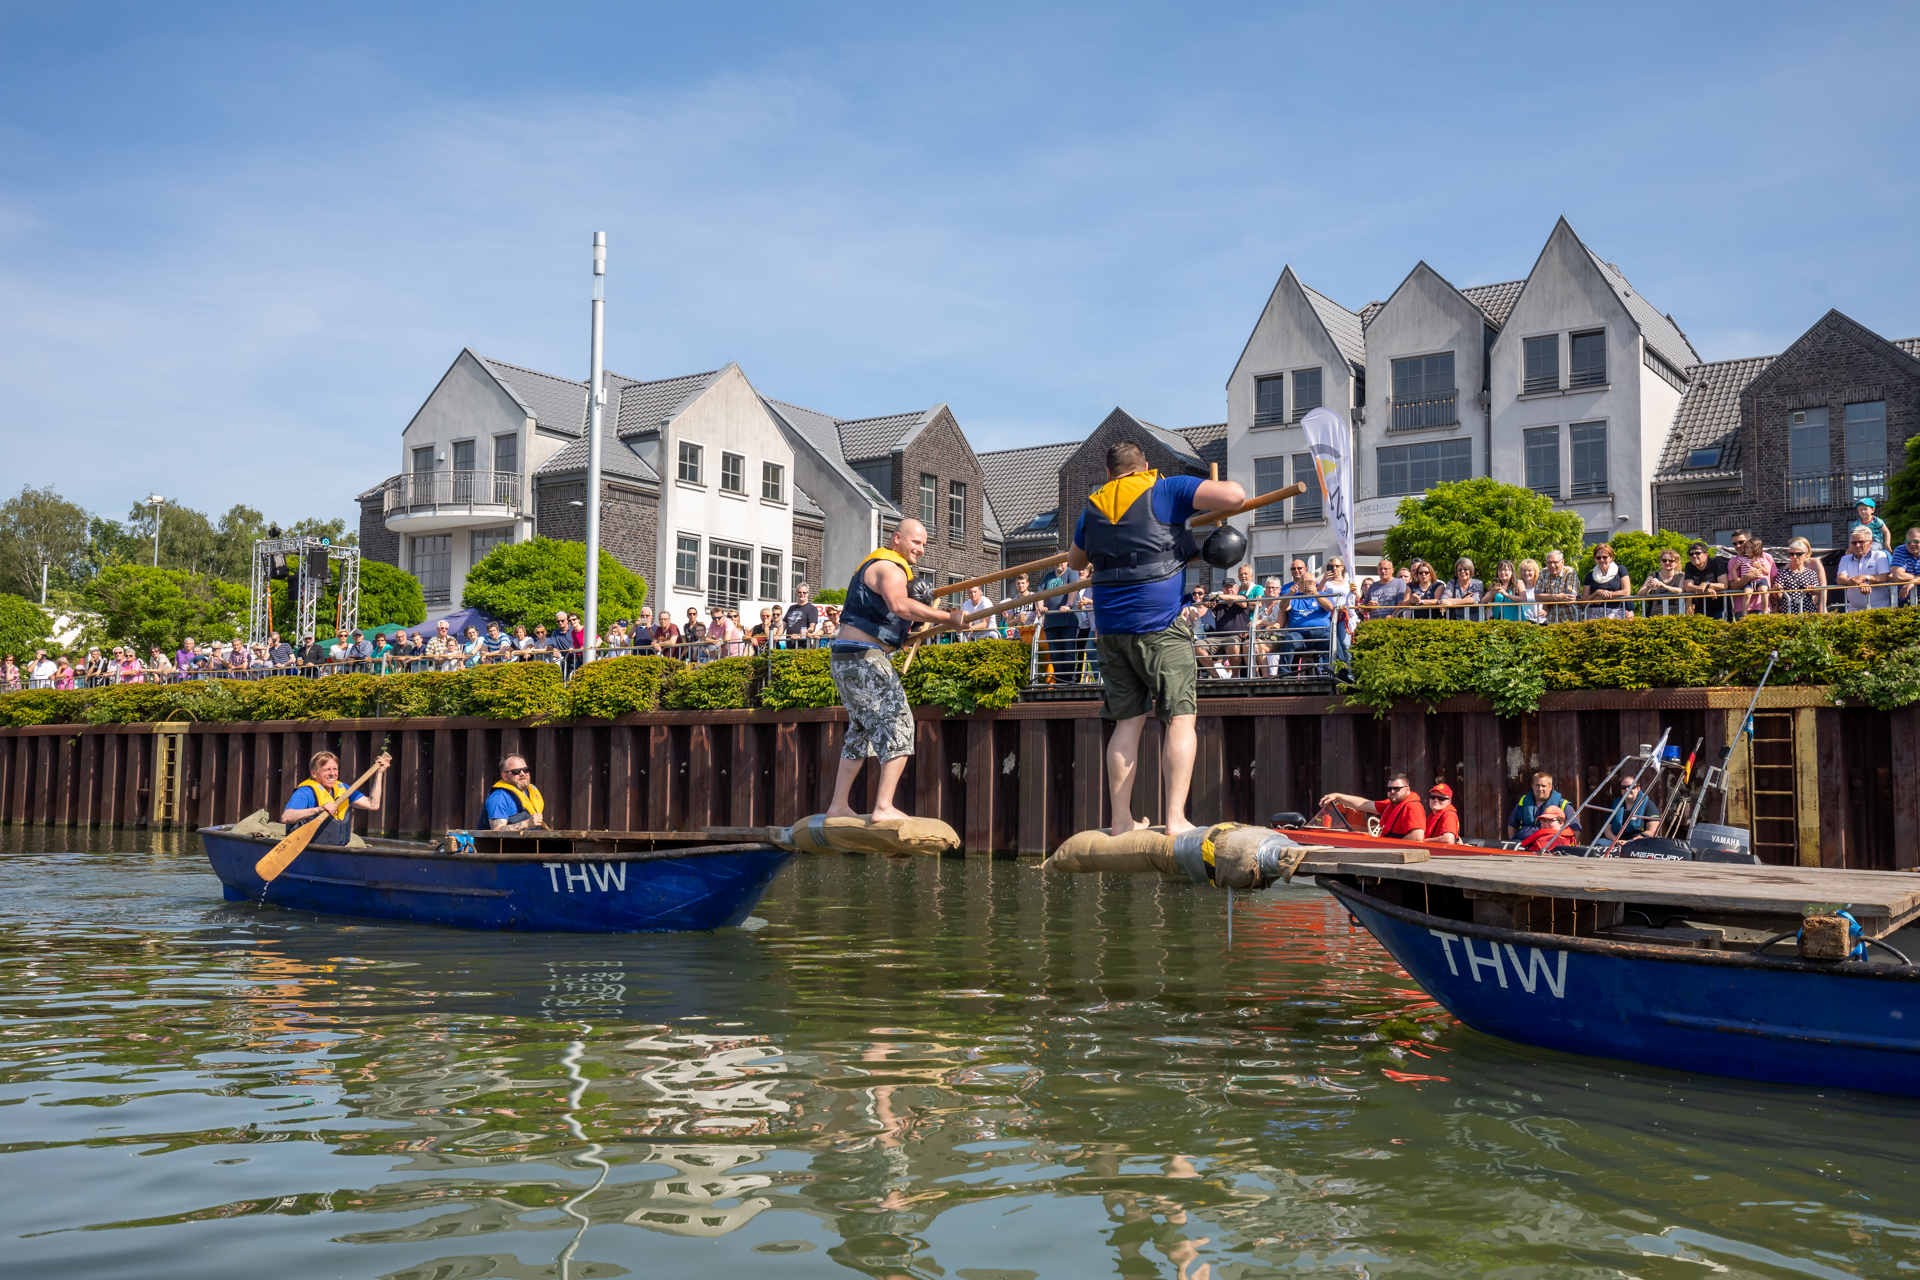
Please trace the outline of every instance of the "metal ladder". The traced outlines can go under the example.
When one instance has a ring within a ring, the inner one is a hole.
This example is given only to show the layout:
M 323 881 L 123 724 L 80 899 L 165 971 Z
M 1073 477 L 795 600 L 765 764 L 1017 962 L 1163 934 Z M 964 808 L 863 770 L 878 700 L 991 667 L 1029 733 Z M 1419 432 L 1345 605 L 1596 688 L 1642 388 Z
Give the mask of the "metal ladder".
M 182 823 L 183 753 L 187 722 L 161 722 L 154 725 L 155 742 L 151 813 L 149 817 L 149 826 L 174 826 Z

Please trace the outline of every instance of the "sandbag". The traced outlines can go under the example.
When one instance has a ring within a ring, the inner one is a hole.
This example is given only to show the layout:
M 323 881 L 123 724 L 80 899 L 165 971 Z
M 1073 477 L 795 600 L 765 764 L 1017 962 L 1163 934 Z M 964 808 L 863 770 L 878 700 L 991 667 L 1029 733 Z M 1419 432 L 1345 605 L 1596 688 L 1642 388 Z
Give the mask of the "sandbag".
M 914 817 L 902 819 L 876 820 L 864 816 L 838 817 L 813 815 L 792 827 L 789 842 L 799 852 L 911 855 L 937 855 L 961 849 L 961 839 L 951 826 L 937 819 Z
M 1100 872 L 1178 874 L 1180 870 L 1173 858 L 1172 841 L 1161 827 L 1135 830 L 1117 838 L 1102 828 L 1079 832 L 1065 840 L 1042 864 L 1042 870 L 1077 873 Z
M 288 834 L 284 824 L 269 821 L 269 812 L 261 808 L 235 824 L 230 829 L 231 834 L 238 836 L 258 836 L 269 837 L 277 841 Z M 366 847 L 366 841 L 356 832 L 350 832 L 348 847 Z

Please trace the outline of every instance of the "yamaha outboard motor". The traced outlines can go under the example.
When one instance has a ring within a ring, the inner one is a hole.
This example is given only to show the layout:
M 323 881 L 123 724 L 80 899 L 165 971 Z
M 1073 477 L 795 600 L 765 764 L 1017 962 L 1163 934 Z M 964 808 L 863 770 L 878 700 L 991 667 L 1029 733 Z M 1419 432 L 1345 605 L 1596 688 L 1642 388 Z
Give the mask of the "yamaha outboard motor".
M 1751 850 L 1751 835 L 1749 831 L 1734 827 L 1716 824 L 1700 823 L 1693 827 L 1687 843 L 1692 848 L 1694 861 L 1748 864 L 1758 864 L 1760 860 Z

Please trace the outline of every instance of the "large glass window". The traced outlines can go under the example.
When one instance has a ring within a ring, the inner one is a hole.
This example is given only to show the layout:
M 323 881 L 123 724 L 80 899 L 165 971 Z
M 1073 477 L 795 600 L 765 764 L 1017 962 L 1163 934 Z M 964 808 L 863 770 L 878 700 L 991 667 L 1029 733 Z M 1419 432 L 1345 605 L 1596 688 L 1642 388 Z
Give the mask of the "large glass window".
M 931 534 L 936 525 L 935 512 L 938 482 L 935 475 L 923 473 L 920 477 L 919 494 L 920 519 Z
M 762 473 L 762 494 L 764 501 L 785 502 L 784 479 L 784 466 L 771 462 L 763 462 Z
M 1789 416 L 1789 453 L 1788 508 L 1828 507 L 1832 502 L 1832 465 L 1829 447 L 1829 410 L 1823 407 L 1792 411 Z
M 430 474 L 436 469 L 435 450 L 433 446 L 416 447 L 412 450 L 413 472 L 417 475 Z
M 492 529 L 476 530 L 471 532 L 470 563 L 477 565 L 494 547 L 511 543 L 511 526 Z
M 700 583 L 699 569 L 701 542 L 698 537 L 681 535 L 677 537 L 675 568 L 675 587 L 698 592 Z
M 750 548 L 710 541 L 708 559 L 708 586 L 709 604 L 733 608 L 741 599 L 749 596 L 753 554 Z
M 1845 405 L 1844 416 L 1846 462 L 1849 473 L 1849 503 L 1856 503 L 1868 497 L 1881 502 L 1886 496 L 1887 446 L 1884 401 Z
M 518 438 L 512 435 L 496 436 L 493 441 L 493 476 L 494 502 L 507 505 L 518 505 Z
M 1284 375 L 1255 378 L 1255 402 L 1254 426 L 1265 426 L 1285 424 L 1286 418 L 1284 408 Z
M 781 590 L 782 582 L 781 567 L 782 554 L 776 550 L 761 550 L 760 557 L 759 592 L 762 600 L 782 600 Z
M 966 526 L 966 508 L 967 484 L 952 480 L 949 484 L 949 537 L 957 537 L 965 533 Z
M 1256 556 L 1254 562 L 1256 580 L 1263 585 L 1268 577 L 1278 577 L 1284 585 L 1290 581 L 1290 558 L 1284 555 Z
M 1471 441 L 1465 440 L 1448 440 L 1383 448 L 1377 451 L 1379 496 L 1403 496 L 1425 492 L 1437 483 L 1461 481 L 1472 477 Z
M 720 480 L 720 487 L 722 491 L 740 494 L 745 494 L 745 458 L 740 455 L 723 452 Z
M 1404 397 L 1417 396 L 1430 392 L 1451 390 L 1455 388 L 1454 357 L 1452 351 L 1435 355 L 1392 360 L 1393 393 L 1397 403 Z
M 1559 335 L 1552 334 L 1524 339 L 1524 376 L 1522 394 L 1528 394 L 1555 391 L 1559 390 Z
M 1603 385 L 1607 380 L 1605 331 L 1590 331 L 1571 335 L 1569 355 L 1569 386 L 1574 388 Z
M 808 559 L 803 557 L 795 557 L 790 560 L 791 580 L 791 597 L 797 600 L 799 587 L 808 583 L 807 577 L 809 564 Z
M 701 445 L 687 441 L 680 441 L 678 447 L 678 480 L 696 484 L 702 483 L 703 449 Z
M 1806 538 L 1812 548 L 1816 553 L 1832 549 L 1833 543 L 1833 526 L 1830 522 L 1795 524 L 1790 527 L 1790 538 Z
M 1524 433 L 1524 446 L 1527 487 L 1537 493 L 1557 499 L 1561 493 L 1560 470 L 1560 430 L 1557 426 L 1527 429 Z
M 471 502 L 474 498 L 475 441 L 469 440 L 453 443 L 453 480 L 451 496 L 453 502 Z
M 1255 493 L 1269 493 L 1286 485 L 1286 457 L 1255 458 Z M 1276 502 L 1258 509 L 1255 513 L 1255 524 L 1281 524 L 1285 522 L 1284 503 Z
M 1322 405 L 1322 369 L 1297 370 L 1293 375 L 1293 420 L 1297 421 L 1303 418 L 1307 412 Z
M 410 571 L 421 584 L 424 599 L 427 604 L 449 604 L 451 579 L 451 535 L 418 536 L 412 539 Z
M 1607 428 L 1604 422 L 1572 423 L 1569 429 L 1571 456 L 1572 494 L 1574 498 L 1602 496 L 1610 492 L 1607 457 Z
M 1293 454 L 1293 480 L 1306 485 L 1306 491 L 1292 500 L 1293 518 L 1296 522 L 1323 519 L 1323 506 L 1320 482 L 1311 453 Z

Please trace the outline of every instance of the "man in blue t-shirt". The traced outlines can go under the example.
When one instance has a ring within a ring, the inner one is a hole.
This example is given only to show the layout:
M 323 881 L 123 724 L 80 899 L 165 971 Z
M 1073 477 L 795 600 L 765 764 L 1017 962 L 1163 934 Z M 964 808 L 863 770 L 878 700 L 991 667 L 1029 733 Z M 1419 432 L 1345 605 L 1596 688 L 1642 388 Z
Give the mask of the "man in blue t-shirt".
M 1316 582 L 1304 559 L 1296 558 L 1291 561 L 1292 583 L 1275 597 L 1283 601 L 1286 611 L 1286 639 L 1273 646 L 1276 653 L 1298 655 L 1289 663 L 1299 669 L 1317 665 L 1323 668 L 1330 659 L 1331 614 Z
M 1904 542 L 1893 549 L 1890 558 L 1892 581 L 1899 585 L 1894 594 L 1895 605 L 1920 605 L 1920 589 L 1916 589 L 1913 584 L 1920 581 L 1920 528 L 1911 528 L 1906 531 Z
M 1148 469 L 1145 454 L 1135 442 L 1121 441 L 1107 449 L 1107 483 L 1091 493 L 1076 525 L 1068 563 L 1078 570 L 1091 569 L 1097 653 L 1106 689 L 1102 715 L 1116 723 L 1105 757 L 1114 819 L 1110 832 L 1116 836 L 1149 825 L 1132 817 L 1131 796 L 1141 734 L 1147 714 L 1156 710 L 1166 729 L 1163 753 L 1166 830 L 1172 835 L 1193 828 L 1184 811 L 1196 749 L 1195 729 L 1197 668 L 1192 630 L 1181 618 L 1183 570 L 1193 545 L 1179 528 L 1199 510 L 1226 510 L 1246 500 L 1239 484 L 1188 476 L 1163 477 Z

